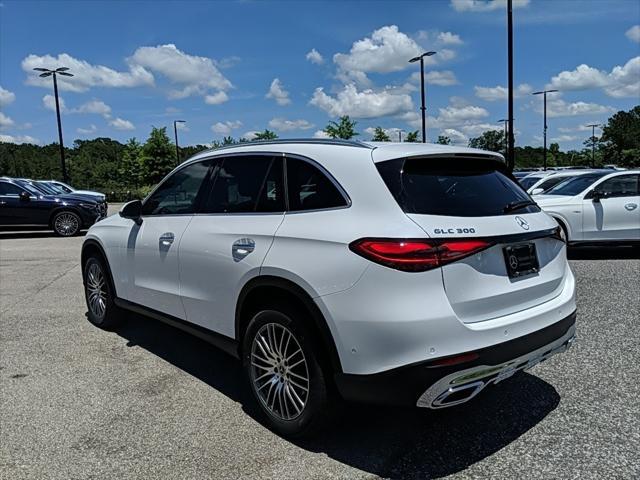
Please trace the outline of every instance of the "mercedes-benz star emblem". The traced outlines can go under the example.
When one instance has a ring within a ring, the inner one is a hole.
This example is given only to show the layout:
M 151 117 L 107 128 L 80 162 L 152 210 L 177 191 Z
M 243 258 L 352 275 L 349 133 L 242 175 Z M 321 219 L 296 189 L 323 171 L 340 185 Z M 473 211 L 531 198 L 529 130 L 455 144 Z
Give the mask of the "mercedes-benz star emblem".
M 516 215 L 515 220 L 519 226 L 525 230 L 529 230 L 530 227 L 527 221 L 523 218 L 519 216 L 517 216 Z
M 513 271 L 515 271 L 517 269 L 518 265 L 518 259 L 514 255 L 510 255 L 509 258 L 509 264 L 512 270 Z

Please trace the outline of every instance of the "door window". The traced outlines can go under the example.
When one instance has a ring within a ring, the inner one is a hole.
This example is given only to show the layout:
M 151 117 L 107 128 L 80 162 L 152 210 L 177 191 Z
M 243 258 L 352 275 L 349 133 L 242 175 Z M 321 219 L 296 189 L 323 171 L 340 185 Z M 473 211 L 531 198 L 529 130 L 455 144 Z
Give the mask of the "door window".
M 299 211 L 325 209 L 336 208 L 348 206 L 348 202 L 337 187 L 320 169 L 308 162 L 299 159 L 291 158 L 287 158 L 287 179 L 289 206 L 289 211 Z
M 211 161 L 203 161 L 191 164 L 179 170 L 164 180 L 148 199 L 144 203 L 142 210 L 142 215 L 164 215 L 187 214 L 194 213 L 197 203 L 198 196 L 204 180 L 210 169 Z
M 605 198 L 638 196 L 638 181 L 639 175 L 621 175 L 608 179 L 596 187 L 597 191 L 603 194 Z
M 215 176 L 212 180 L 213 186 L 202 208 L 202 213 L 248 213 L 252 212 L 275 213 L 284 211 L 284 195 L 282 165 L 282 158 L 263 155 L 232 156 L 224 158 L 215 169 Z
M 10 183 L 6 182 L 0 182 L 0 195 L 13 195 L 18 196 L 24 190 L 19 187 Z

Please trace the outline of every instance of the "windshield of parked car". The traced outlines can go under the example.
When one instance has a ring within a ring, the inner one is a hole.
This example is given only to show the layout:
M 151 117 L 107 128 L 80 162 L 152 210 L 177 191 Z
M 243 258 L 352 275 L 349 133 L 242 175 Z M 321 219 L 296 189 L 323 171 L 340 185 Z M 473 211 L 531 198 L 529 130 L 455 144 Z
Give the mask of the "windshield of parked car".
M 51 182 L 63 191 L 62 193 L 72 193 L 74 190 L 69 186 L 60 182 Z
M 523 178 L 519 179 L 519 182 L 522 187 L 526 190 L 527 190 L 536 183 L 543 177 L 535 176 L 530 176 Z
M 41 184 L 45 184 L 52 190 L 57 194 L 63 194 L 70 193 L 66 190 L 61 186 L 55 183 L 49 182 L 41 182 Z
M 604 172 L 600 173 L 591 173 L 569 178 L 558 184 L 552 188 L 544 192 L 545 195 L 556 195 L 575 196 L 582 192 L 596 181 L 604 176 L 609 174 L 609 172 Z
M 58 191 L 48 184 L 40 182 L 34 182 L 33 185 L 46 193 L 46 194 L 51 195 L 56 195 L 60 193 Z
M 556 185 L 568 179 L 568 178 L 572 178 L 574 177 L 560 176 L 552 176 L 542 181 L 538 186 L 537 184 L 536 188 L 542 188 L 544 192 L 545 192 Z

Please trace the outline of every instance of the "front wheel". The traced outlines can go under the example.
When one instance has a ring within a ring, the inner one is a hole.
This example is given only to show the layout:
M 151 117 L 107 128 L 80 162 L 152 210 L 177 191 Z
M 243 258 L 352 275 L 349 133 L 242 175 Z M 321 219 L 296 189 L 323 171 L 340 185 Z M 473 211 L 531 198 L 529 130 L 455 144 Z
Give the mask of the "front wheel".
M 52 222 L 54 231 L 58 236 L 69 237 L 78 234 L 81 228 L 81 219 L 76 213 L 68 211 L 63 211 L 56 214 Z
M 95 325 L 104 329 L 114 329 L 121 321 L 122 313 L 117 307 L 114 302 L 114 294 L 107 273 L 104 263 L 100 257 L 92 256 L 86 260 L 84 267 L 84 277 L 85 297 L 88 310 L 87 318 Z
M 249 386 L 270 428 L 281 434 L 289 436 L 301 436 L 310 434 L 323 424 L 329 409 L 329 399 L 325 377 L 306 327 L 297 317 L 295 312 L 275 310 L 264 310 L 257 313 L 249 323 L 243 343 L 243 365 L 249 382 Z

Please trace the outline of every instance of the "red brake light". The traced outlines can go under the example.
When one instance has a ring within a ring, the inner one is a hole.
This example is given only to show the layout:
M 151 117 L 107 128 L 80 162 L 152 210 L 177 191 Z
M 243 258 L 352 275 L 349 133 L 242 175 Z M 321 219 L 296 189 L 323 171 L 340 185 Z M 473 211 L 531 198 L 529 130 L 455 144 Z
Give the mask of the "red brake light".
M 359 255 L 372 261 L 398 270 L 414 272 L 426 271 L 463 258 L 485 249 L 493 244 L 483 240 L 457 239 L 441 240 L 421 239 L 417 240 L 405 239 L 373 239 L 365 238 L 353 242 L 348 246 L 351 250 Z

